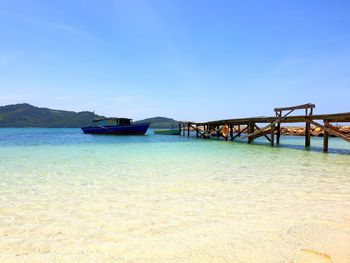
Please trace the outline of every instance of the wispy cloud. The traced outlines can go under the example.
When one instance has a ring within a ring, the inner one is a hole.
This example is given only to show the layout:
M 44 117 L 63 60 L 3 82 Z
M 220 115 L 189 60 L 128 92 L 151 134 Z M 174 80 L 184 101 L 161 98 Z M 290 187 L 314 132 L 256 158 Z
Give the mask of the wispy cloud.
M 67 25 L 54 23 L 51 23 L 52 26 L 57 29 L 69 32 L 77 32 L 77 29 L 76 29 L 72 27 Z
M 33 16 L 20 14 L 16 13 L 11 13 L 5 12 L 7 13 L 0 13 L 1 15 L 5 15 L 9 17 L 17 19 L 15 20 L 17 21 L 21 21 L 26 23 L 26 25 L 30 25 L 34 27 L 41 28 L 48 28 L 54 30 L 60 31 L 66 33 L 72 34 L 77 36 L 92 40 L 101 40 L 89 32 L 81 29 L 76 26 L 71 25 L 62 21 L 55 21 L 37 16 Z
M 93 40 L 101 40 L 87 31 L 85 31 L 73 26 L 61 23 L 49 22 L 51 21 L 45 21 L 45 25 L 48 27 L 50 27 L 53 29 L 61 31 L 67 33 L 71 34 L 88 39 Z

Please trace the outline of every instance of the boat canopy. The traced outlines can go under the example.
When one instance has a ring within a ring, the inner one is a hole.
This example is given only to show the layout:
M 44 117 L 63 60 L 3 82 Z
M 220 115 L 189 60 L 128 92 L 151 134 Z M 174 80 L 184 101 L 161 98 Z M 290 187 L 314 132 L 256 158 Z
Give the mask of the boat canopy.
M 125 118 L 100 118 L 102 119 L 93 120 L 93 124 L 96 125 L 106 126 L 111 125 L 130 125 L 132 120 L 133 119 Z

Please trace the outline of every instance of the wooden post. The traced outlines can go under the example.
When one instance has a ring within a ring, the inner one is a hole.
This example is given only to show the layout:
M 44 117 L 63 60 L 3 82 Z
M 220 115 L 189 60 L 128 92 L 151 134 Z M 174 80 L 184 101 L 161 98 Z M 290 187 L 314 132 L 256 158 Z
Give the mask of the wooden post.
M 328 152 L 328 147 L 329 133 L 326 131 L 324 131 L 324 135 L 323 146 L 323 152 Z
M 238 133 L 240 138 L 241 134 L 240 136 L 241 127 L 240 124 L 239 126 L 238 124 Z
M 228 132 L 229 132 L 228 130 L 227 133 L 226 134 L 223 133 L 224 139 L 226 141 L 228 141 L 229 133 Z M 224 124 L 224 126 L 223 131 L 225 131 L 226 133 L 226 127 L 228 129 L 229 129 L 229 125 L 228 124 Z
M 310 122 L 307 121 L 305 127 L 305 147 L 309 147 L 310 145 L 310 136 L 311 138 L 310 129 Z
M 323 146 L 323 152 L 328 152 L 328 148 L 329 134 L 325 129 L 324 131 Z M 324 126 L 327 126 L 327 122 L 324 121 Z
M 183 124 L 183 136 L 185 136 L 185 124 Z
M 276 143 L 278 144 L 280 143 L 281 127 L 281 125 L 279 121 L 277 124 L 277 134 Z M 276 117 L 279 118 L 282 116 L 282 111 L 276 111 Z
M 216 131 L 217 135 L 217 137 L 218 139 L 220 135 L 218 130 L 219 128 L 219 126 L 216 126 L 217 133 Z
M 255 126 L 254 128 L 254 123 L 249 123 L 248 126 L 248 134 L 250 134 L 254 132 Z M 252 137 L 248 137 L 248 142 L 249 144 L 253 142 L 254 139 Z
M 179 122 L 179 129 L 180 133 L 179 131 L 179 136 L 181 136 L 181 132 L 182 128 L 181 129 L 181 124 Z
M 189 137 L 190 133 L 190 124 L 188 122 L 188 126 L 187 129 L 188 127 L 187 133 L 187 137 Z
M 246 124 L 248 125 L 248 129 L 247 134 L 250 134 L 251 132 L 251 124 L 249 123 L 250 124 Z M 250 137 L 248 137 L 248 144 L 250 144 L 252 142 Z
M 280 142 L 281 128 L 280 122 L 278 122 L 277 126 L 277 130 L 276 143 L 279 144 Z
M 198 138 L 199 137 L 198 126 L 196 123 L 196 138 Z
M 275 129 L 275 125 L 274 123 L 271 127 L 271 146 L 274 146 L 274 137 Z
M 230 132 L 230 140 L 233 140 L 233 125 L 231 125 L 229 126 Z

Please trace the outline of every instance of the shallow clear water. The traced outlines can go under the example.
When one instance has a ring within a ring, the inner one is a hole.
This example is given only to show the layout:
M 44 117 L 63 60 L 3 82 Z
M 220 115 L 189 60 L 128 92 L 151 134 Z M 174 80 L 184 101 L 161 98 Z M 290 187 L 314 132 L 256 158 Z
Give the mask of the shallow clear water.
M 282 145 L 278 147 L 254 144 L 199 139 L 175 136 L 154 135 L 152 130 L 145 136 L 103 136 L 85 135 L 78 129 L 0 129 L 0 262 L 247 262 L 350 262 L 350 144 L 334 138 L 330 140 L 331 154 L 321 153 L 322 138 L 312 138 L 312 147 L 308 150 L 303 150 L 304 137 L 282 137 Z

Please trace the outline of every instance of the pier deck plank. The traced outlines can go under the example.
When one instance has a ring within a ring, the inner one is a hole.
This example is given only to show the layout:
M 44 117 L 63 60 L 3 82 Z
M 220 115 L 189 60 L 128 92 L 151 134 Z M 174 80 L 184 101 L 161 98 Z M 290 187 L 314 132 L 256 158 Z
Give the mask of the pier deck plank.
M 281 123 L 291 123 L 306 122 L 308 118 L 314 120 L 326 120 L 332 122 L 350 122 L 350 112 L 345 112 L 347 113 L 326 114 L 307 116 L 303 115 L 293 116 L 281 117 L 269 116 L 264 116 L 244 118 L 229 119 L 225 119 L 200 123 L 192 122 L 189 123 L 200 125 L 208 124 L 211 125 L 222 125 L 226 123 L 235 125 L 251 123 L 251 122 L 256 123 L 271 123 L 279 119 Z M 183 122 L 186 123 L 188 122 Z

